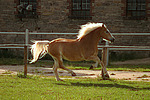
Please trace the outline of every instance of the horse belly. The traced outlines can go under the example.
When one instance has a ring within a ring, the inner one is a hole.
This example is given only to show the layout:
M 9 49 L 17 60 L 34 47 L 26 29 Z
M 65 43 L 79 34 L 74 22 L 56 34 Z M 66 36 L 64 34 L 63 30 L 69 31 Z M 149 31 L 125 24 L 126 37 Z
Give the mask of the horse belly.
M 68 46 L 64 46 L 62 50 L 62 55 L 64 59 L 71 61 L 79 61 L 84 60 L 81 52 L 77 45 L 70 44 L 72 45 Z
M 63 59 L 70 61 L 81 61 L 85 59 L 81 58 L 83 57 L 78 55 L 79 56 L 77 56 L 73 54 L 70 55 L 70 54 L 67 55 L 66 53 L 64 56 L 63 54 Z

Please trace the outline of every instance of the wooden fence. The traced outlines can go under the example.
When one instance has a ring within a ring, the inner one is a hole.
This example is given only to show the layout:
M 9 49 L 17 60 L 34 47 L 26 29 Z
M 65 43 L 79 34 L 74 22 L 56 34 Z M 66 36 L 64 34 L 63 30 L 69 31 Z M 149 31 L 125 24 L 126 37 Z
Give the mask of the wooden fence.
M 76 35 L 79 33 L 37 33 L 29 32 L 29 31 L 27 28 L 25 32 L 0 32 L 0 35 L 25 35 L 25 40 L 24 44 L 8 44 L 0 43 L 0 48 L 15 48 L 24 49 L 24 75 L 27 76 L 27 69 L 28 57 L 29 41 L 29 36 L 32 35 Z M 108 65 L 109 57 L 109 51 L 112 50 L 134 50 L 138 51 L 137 50 L 143 51 L 147 50 L 145 51 L 150 51 L 150 46 L 109 46 L 109 44 L 107 41 L 106 44 L 103 46 L 98 45 L 98 49 L 101 50 L 102 50 L 102 60 L 106 66 Z M 150 36 L 150 33 L 112 33 L 113 35 L 120 36 Z

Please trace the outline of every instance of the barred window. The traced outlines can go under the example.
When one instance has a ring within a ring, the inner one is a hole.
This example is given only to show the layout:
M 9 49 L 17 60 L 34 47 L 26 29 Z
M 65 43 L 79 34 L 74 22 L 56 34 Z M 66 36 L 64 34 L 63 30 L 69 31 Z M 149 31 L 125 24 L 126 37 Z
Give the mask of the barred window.
M 70 18 L 77 19 L 91 19 L 92 15 L 91 12 L 92 2 L 91 1 L 93 0 L 72 0 L 71 3 L 71 10 L 70 8 L 71 13 Z
M 18 16 L 18 17 L 23 18 L 37 18 L 37 11 L 36 13 L 37 7 L 37 0 L 19 0 L 19 2 L 17 6 Z
M 146 0 L 127 0 L 127 13 L 126 11 L 127 17 L 134 19 L 142 19 L 146 17 Z

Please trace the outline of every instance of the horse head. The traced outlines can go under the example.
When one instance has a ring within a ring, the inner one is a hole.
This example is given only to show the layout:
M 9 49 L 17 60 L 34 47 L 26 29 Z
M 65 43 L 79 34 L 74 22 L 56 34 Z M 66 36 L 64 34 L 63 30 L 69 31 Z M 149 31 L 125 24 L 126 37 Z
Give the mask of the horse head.
M 101 35 L 101 36 L 103 39 L 103 40 L 111 42 L 114 42 L 115 38 L 113 36 L 107 28 L 105 24 L 103 24 L 101 28 L 102 28 Z

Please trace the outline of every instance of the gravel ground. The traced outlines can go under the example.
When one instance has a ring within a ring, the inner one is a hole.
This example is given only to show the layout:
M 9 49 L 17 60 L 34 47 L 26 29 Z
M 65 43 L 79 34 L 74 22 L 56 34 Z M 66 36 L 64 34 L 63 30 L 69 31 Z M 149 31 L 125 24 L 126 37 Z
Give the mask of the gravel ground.
M 125 80 L 134 81 L 146 81 L 150 82 L 150 72 L 139 72 L 123 71 L 108 71 L 109 75 L 110 73 L 110 78 Z M 11 66 L 5 65 L 1 65 L 0 68 L 0 75 L 2 75 L 15 74 L 15 76 L 18 72 L 22 72 L 24 68 L 24 66 L 23 65 Z M 53 69 L 51 68 L 36 67 L 32 67 L 28 66 L 28 74 L 34 74 L 48 76 L 54 76 Z M 95 70 L 72 70 L 78 75 L 74 77 L 70 77 L 70 78 L 75 79 L 81 77 L 95 78 L 99 76 L 101 73 L 101 71 Z M 63 70 L 59 69 L 58 72 L 60 76 L 71 76 L 71 74 Z

